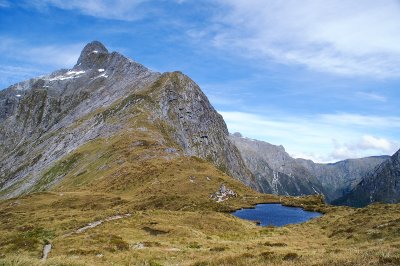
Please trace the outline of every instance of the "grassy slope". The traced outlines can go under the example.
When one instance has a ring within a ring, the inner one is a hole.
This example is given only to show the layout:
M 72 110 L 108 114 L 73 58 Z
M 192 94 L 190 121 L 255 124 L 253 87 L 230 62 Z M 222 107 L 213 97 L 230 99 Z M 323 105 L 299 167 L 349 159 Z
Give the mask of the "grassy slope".
M 400 264 L 400 205 L 376 205 L 357 210 L 345 207 L 331 207 L 323 205 L 318 197 L 293 198 L 259 194 L 251 190 L 222 172 L 206 161 L 193 157 L 185 157 L 168 137 L 168 130 L 160 120 L 149 123 L 144 110 L 155 103 L 145 97 L 131 96 L 132 101 L 140 98 L 139 104 L 128 105 L 129 98 L 93 115 L 101 114 L 104 123 L 124 124 L 124 128 L 112 137 L 93 140 L 72 153 L 44 172 L 31 194 L 0 202 L 0 265 L 43 265 L 40 259 L 43 246 L 50 242 L 53 246 L 49 258 L 45 263 L 49 265 L 174 265 L 291 265 L 296 264 L 311 265 Z M 304 224 L 281 228 L 271 227 L 261 228 L 250 222 L 243 221 L 230 215 L 228 211 L 262 202 L 280 202 L 290 205 L 301 206 L 326 212 L 324 216 Z M 218 204 L 208 197 L 223 183 L 238 193 L 237 197 Z M 106 222 L 99 226 L 82 233 L 73 232 L 89 223 L 115 215 L 129 213 L 130 217 Z M 175 148 L 176 152 L 168 152 L 167 148 Z
M 254 223 L 243 221 L 227 213 L 204 209 L 197 210 L 191 206 L 191 210 L 170 210 L 155 208 L 139 210 L 132 206 L 130 197 L 111 194 L 80 192 L 44 192 L 4 201 L 0 205 L 1 210 L 0 241 L 0 265 L 39 265 L 41 253 L 44 244 L 50 242 L 54 245 L 46 264 L 51 265 L 109 265 L 113 262 L 117 265 L 257 265 L 297 265 L 398 265 L 400 261 L 400 209 L 398 205 L 374 205 L 364 209 L 355 209 L 339 207 L 325 209 L 329 212 L 322 217 L 303 224 L 284 227 L 258 227 Z M 97 227 L 78 234 L 69 234 L 88 223 L 120 213 L 130 212 L 132 216 L 118 220 L 106 222 Z M 229 199 L 226 205 L 230 205 Z

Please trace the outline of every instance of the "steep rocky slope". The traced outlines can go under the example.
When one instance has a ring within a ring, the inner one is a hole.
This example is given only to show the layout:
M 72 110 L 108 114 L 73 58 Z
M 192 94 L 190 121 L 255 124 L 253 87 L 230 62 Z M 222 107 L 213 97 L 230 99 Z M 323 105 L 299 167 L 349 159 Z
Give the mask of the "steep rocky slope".
M 258 193 L 222 171 L 230 171 L 243 181 L 258 187 L 240 160 L 240 154 L 228 139 L 226 128 L 197 86 L 181 73 L 155 73 L 115 53 L 110 53 L 100 44 L 96 42 L 87 45 L 74 69 L 56 72 L 51 75 L 18 84 L 0 93 L 1 123 L 1 175 L 2 197 L 20 196 L 16 198 L 0 199 L 0 265 L 396 265 L 400 262 L 399 205 L 372 205 L 362 210 L 324 205 L 320 196 L 288 197 Z M 324 212 L 323 216 L 306 223 L 281 227 L 261 227 L 252 222 L 239 219 L 227 212 L 256 204 L 280 201 L 284 204 Z M 213 198 L 222 185 L 234 192 L 232 197 Z
M 256 178 L 263 192 L 284 195 L 296 195 L 320 193 L 324 194 L 326 201 L 330 202 L 342 196 L 347 193 L 358 184 L 363 177 L 373 170 L 380 164 L 389 158 L 389 156 L 376 156 L 357 159 L 350 159 L 329 164 L 315 163 L 310 160 L 292 158 L 285 150 L 283 146 L 278 146 L 265 142 L 242 137 L 240 133 L 235 133 L 229 136 L 238 148 L 246 165 L 252 172 Z
M 186 76 L 179 72 L 161 74 L 150 70 L 116 52 L 111 53 L 100 43 L 95 41 L 85 46 L 75 66 L 69 70 L 59 70 L 49 75 L 36 78 L 16 84 L 0 92 L 0 197 L 10 197 L 34 191 L 47 189 L 57 184 L 67 175 L 80 164 L 81 157 L 74 152 L 85 144 L 124 135 L 128 132 L 141 132 L 168 157 L 175 156 L 197 156 L 209 161 L 220 169 L 254 188 L 259 189 L 251 174 L 246 168 L 235 146 L 230 142 L 226 126 L 221 116 L 216 112 L 198 86 Z M 144 153 L 140 159 L 144 160 L 152 156 Z M 131 147 L 137 144 L 127 143 Z
M 323 189 L 319 181 L 308 170 L 289 155 L 282 146 L 277 146 L 261 141 L 245 138 L 240 135 L 240 133 L 236 133 L 229 136 L 238 148 L 246 165 L 255 176 L 263 192 L 284 195 L 295 195 L 318 194 L 323 194 Z
M 368 174 L 347 194 L 333 202 L 335 204 L 362 207 L 374 202 L 395 203 L 400 203 L 400 150 L 381 164 L 371 172 Z
M 365 175 L 374 170 L 374 168 L 389 158 L 391 156 L 374 156 L 370 157 L 355 159 L 349 159 L 333 163 L 323 164 L 314 162 L 310 160 L 300 159 L 295 159 L 310 172 L 319 179 L 324 189 L 327 199 L 330 201 L 334 200 L 350 192 L 361 180 Z

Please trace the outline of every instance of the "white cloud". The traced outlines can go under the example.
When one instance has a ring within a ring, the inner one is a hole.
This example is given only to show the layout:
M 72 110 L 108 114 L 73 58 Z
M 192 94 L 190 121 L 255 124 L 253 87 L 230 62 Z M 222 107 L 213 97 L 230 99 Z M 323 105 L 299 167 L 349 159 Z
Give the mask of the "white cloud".
M 17 66 L 1 65 L 0 66 L 0 84 L 6 86 L 16 82 L 17 81 L 25 80 L 31 78 L 40 74 L 40 70 L 34 68 Z M 3 89 L 2 85 L 1 87 L 0 85 L 0 90 Z
M 381 155 L 385 154 L 387 155 L 391 155 L 399 149 L 400 143 L 384 138 L 377 137 L 369 135 L 363 135 L 357 139 L 351 141 L 353 142 L 341 143 L 335 139 L 333 141 L 334 150 L 331 154 L 331 158 L 355 158 L 363 156 L 363 154 L 376 155 Z
M 355 158 L 374 155 L 391 154 L 400 148 L 400 142 L 387 136 L 381 136 L 377 137 L 374 130 L 370 124 L 364 124 L 365 121 L 375 121 L 379 120 L 386 121 L 381 123 L 380 126 L 390 128 L 395 131 L 399 128 L 400 123 L 392 125 L 390 123 L 399 118 L 391 117 L 371 117 L 356 115 L 346 115 L 352 117 L 362 118 L 361 125 L 358 127 L 351 126 L 352 120 L 345 122 L 338 119 L 344 115 L 339 115 L 339 118 L 334 118 L 338 115 L 291 116 L 279 114 L 271 114 L 271 118 L 254 114 L 239 112 L 220 112 L 223 116 L 226 122 L 230 132 L 240 132 L 245 136 L 269 142 L 276 145 L 283 145 L 288 152 L 293 156 L 312 160 L 318 162 L 333 162 L 349 158 Z M 329 120 L 325 119 L 327 116 L 333 118 Z
M 7 57 L 16 60 L 20 60 L 26 63 L 27 62 L 57 68 L 64 67 L 70 67 L 75 64 L 84 45 L 83 43 L 61 45 L 53 44 L 55 45 L 33 46 L 22 40 L 9 38 L 4 37 L 0 36 L 0 51 L 3 55 L 3 57 Z
M 18 56 L 28 56 L 30 57 L 29 61 L 34 61 L 39 63 L 53 66 L 58 67 L 71 67 L 76 63 L 81 51 L 85 44 L 73 44 L 71 45 L 50 45 L 35 47 L 22 51 Z
M 109 19 L 125 20 L 129 21 L 137 19 L 142 16 L 142 10 L 138 10 L 138 6 L 147 0 L 84 0 L 86 1 L 78 0 L 71 0 L 67 1 L 63 0 L 45 0 L 37 1 L 39 0 L 31 1 L 27 1 L 28 5 L 33 5 L 39 9 L 43 9 L 51 6 L 66 10 L 75 10 L 85 15 L 102 18 Z
M 352 149 L 347 145 L 343 145 L 339 143 L 335 140 L 333 140 L 333 144 L 334 148 L 333 150 L 328 156 L 334 160 L 340 160 L 349 158 L 355 158 L 360 157 L 360 154 L 358 150 Z
M 331 158 L 327 158 L 327 156 L 321 155 L 311 152 L 289 152 L 290 156 L 294 158 L 299 158 L 304 159 L 311 160 L 314 162 L 324 163 L 328 163 L 332 161 L 332 159 Z
M 384 138 L 380 138 L 368 135 L 364 135 L 361 139 L 358 145 L 359 149 L 375 149 L 384 151 L 388 152 L 392 152 L 394 148 L 395 144 L 388 140 Z
M 326 114 L 320 115 L 320 118 L 328 123 L 345 126 L 362 126 L 372 128 L 400 128 L 400 117 L 392 116 L 383 116 L 363 115 L 357 114 L 342 113 L 338 114 Z
M 300 64 L 314 70 L 345 75 L 367 75 L 380 78 L 395 77 L 400 76 L 400 15 L 400 3 L 395 0 L 384 0 L 380 1 L 370 0 L 359 1 L 307 0 L 300 1 L 296 0 L 218 0 L 225 8 L 215 20 L 220 24 L 225 25 L 215 33 L 213 41 L 214 45 L 224 48 L 228 47 L 241 50 L 258 58 L 263 58 L 289 64 Z
M 380 102 L 386 102 L 387 100 L 387 98 L 385 96 L 370 92 L 363 92 L 361 91 L 356 93 L 357 96 L 367 100 L 375 101 Z
M 220 94 L 214 93 L 210 93 L 209 92 L 208 97 L 210 101 L 213 105 L 222 105 L 229 106 L 242 104 L 242 100 L 239 98 L 226 97 L 226 96 Z
M 22 40 L 8 38 L 0 36 L 0 52 L 4 58 L 18 66 L 7 65 L 7 66 L 1 64 L 0 69 L 1 76 L 0 81 L 1 87 L 3 87 L 22 80 L 47 73 L 62 68 L 70 68 L 75 64 L 84 45 L 84 43 L 60 45 L 55 44 L 39 46 L 33 46 Z

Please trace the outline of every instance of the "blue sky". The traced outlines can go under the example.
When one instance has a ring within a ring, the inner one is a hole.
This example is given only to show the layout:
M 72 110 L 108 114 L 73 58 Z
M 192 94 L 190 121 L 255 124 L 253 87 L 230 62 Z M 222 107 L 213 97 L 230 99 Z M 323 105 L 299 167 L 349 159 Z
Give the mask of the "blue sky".
M 162 72 L 180 70 L 196 81 L 216 108 L 224 117 L 230 132 L 239 131 L 245 136 L 284 146 L 291 155 L 321 162 L 331 162 L 347 158 L 393 153 L 400 148 L 400 91 L 400 2 L 396 0 L 361 0 L 357 1 L 309 0 L 205 0 L 201 1 L 189 0 L 115 0 L 72 0 L 68 1 L 56 0 L 0 0 L 0 88 L 5 88 L 14 83 L 61 68 L 72 68 L 83 46 L 93 40 L 100 40 L 111 50 L 116 50 L 156 71 Z

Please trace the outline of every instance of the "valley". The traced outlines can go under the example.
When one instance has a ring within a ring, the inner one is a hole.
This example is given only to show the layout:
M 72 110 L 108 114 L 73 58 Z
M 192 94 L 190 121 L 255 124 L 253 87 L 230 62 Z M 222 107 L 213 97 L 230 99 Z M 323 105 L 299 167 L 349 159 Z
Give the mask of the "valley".
M 74 68 L 61 70 L 14 85 L 0 92 L 0 265 L 252 265 L 400 265 L 400 205 L 375 202 L 363 208 L 330 205 L 326 203 L 349 191 L 358 190 L 357 186 L 363 182 L 365 173 L 381 168 L 394 173 L 390 189 L 397 188 L 397 172 L 393 171 L 392 162 L 397 167 L 396 157 L 363 158 L 351 163 L 344 161 L 333 165 L 319 165 L 312 162 L 290 157 L 282 147 L 229 134 L 225 123 L 196 83 L 181 72 L 158 73 L 115 52 L 109 53 L 106 47 L 97 40 L 85 46 Z M 233 216 L 233 211 L 261 203 L 279 203 L 325 214 L 306 223 L 277 227 L 271 226 L 261 227 Z M 392 203 L 398 202 L 397 194 L 393 193 Z
M 143 207 L 144 202 L 137 202 L 136 196 L 89 192 L 58 192 L 35 193 L 15 199 L 6 200 L 1 203 L 1 231 L 0 262 L 4 265 L 44 265 L 41 259 L 43 247 L 50 242 L 52 246 L 46 265 L 128 265 L 266 265 L 397 265 L 400 260 L 399 248 L 400 244 L 400 210 L 398 205 L 375 204 L 362 209 L 356 209 L 345 207 L 328 207 L 313 195 L 306 198 L 283 198 L 246 191 L 235 198 L 214 206 L 195 205 L 196 199 L 186 195 L 170 200 L 167 207 Z M 252 222 L 242 220 L 229 214 L 230 210 L 251 205 L 258 202 L 276 202 L 283 199 L 284 204 L 300 206 L 325 212 L 323 216 L 302 224 L 279 227 L 261 227 Z M 119 219 L 111 220 L 84 231 L 76 231 L 86 225 L 119 214 L 131 214 Z M 181 201 L 192 202 L 185 206 Z

